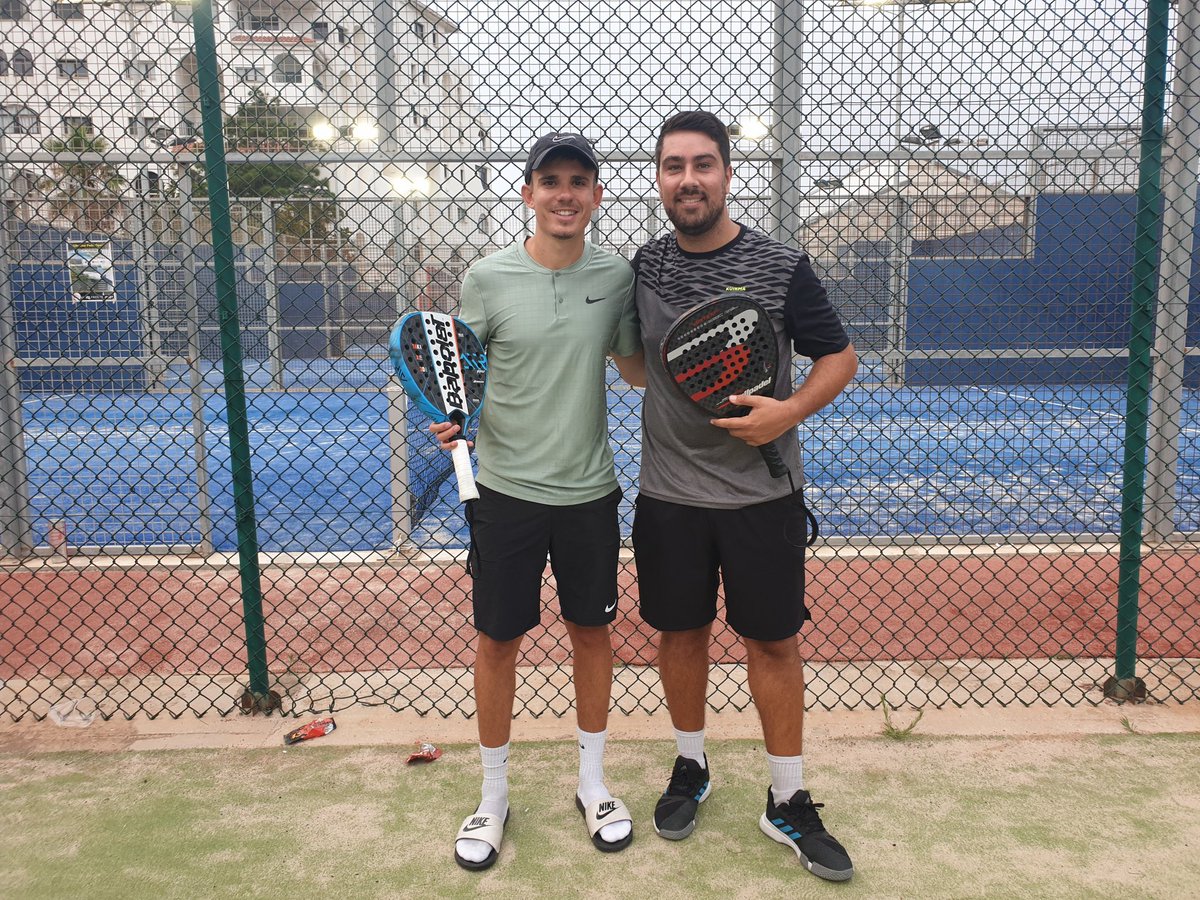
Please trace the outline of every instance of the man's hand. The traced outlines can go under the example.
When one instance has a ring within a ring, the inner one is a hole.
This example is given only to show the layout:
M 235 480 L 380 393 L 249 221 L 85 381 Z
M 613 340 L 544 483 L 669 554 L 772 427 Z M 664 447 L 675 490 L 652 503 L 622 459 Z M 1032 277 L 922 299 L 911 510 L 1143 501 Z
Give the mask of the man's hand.
M 750 411 L 745 417 L 712 419 L 711 424 L 721 428 L 752 446 L 765 445 L 797 426 L 830 403 L 849 383 L 857 371 L 857 357 L 852 345 L 842 350 L 815 360 L 806 378 L 791 396 L 783 400 L 757 395 L 734 395 L 729 399 L 736 405 L 749 407 Z
M 461 431 L 458 425 L 448 421 L 429 424 L 429 429 L 439 442 L 441 449 L 448 451 L 452 451 L 458 441 L 453 437 Z M 473 446 L 473 441 L 466 441 L 468 448 Z
M 736 405 L 750 407 L 750 413 L 741 417 L 711 419 L 710 423 L 729 432 L 733 436 L 755 447 L 770 443 L 798 424 L 788 403 L 766 396 L 739 394 L 730 396 L 730 401 Z

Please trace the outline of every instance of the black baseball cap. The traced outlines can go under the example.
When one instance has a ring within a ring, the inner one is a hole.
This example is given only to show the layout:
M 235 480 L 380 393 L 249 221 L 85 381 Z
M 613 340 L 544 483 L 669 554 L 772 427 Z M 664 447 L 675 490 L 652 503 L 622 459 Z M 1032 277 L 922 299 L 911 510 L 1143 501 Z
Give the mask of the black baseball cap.
M 530 184 L 533 171 L 539 168 L 550 154 L 556 151 L 566 150 L 575 154 L 598 173 L 599 167 L 591 144 L 581 134 L 566 132 L 556 132 L 541 136 L 534 144 L 524 169 L 524 182 Z

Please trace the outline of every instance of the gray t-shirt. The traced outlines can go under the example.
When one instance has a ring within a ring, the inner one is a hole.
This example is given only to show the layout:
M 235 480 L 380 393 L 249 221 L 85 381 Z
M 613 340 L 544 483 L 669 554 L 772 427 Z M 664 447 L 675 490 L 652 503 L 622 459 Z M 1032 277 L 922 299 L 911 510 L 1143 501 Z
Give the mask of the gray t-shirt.
M 488 360 L 488 382 L 476 440 L 480 483 L 507 496 L 550 505 L 573 505 L 599 499 L 617 488 L 607 426 L 606 355 L 630 356 L 640 348 L 632 289 L 633 273 L 627 260 L 586 243 L 582 257 L 570 267 L 553 271 L 534 262 L 520 242 L 473 264 L 462 282 L 460 315 L 486 345 Z
M 784 497 L 794 488 L 787 478 L 772 479 L 758 449 L 710 424 L 711 417 L 682 396 L 665 372 L 660 355 L 661 342 L 673 321 L 697 304 L 728 292 L 755 299 L 769 311 L 779 346 L 780 374 L 774 395 L 781 400 L 792 395 L 792 349 L 813 359 L 845 349 L 850 342 L 806 255 L 744 226 L 736 239 L 710 253 L 694 254 L 682 251 L 672 233 L 643 245 L 635 258 L 637 307 L 646 359 L 647 385 L 643 409 L 642 446 L 639 491 L 650 497 L 687 506 L 718 508 L 739 508 Z M 803 484 L 803 471 L 795 428 L 775 441 L 798 489 Z

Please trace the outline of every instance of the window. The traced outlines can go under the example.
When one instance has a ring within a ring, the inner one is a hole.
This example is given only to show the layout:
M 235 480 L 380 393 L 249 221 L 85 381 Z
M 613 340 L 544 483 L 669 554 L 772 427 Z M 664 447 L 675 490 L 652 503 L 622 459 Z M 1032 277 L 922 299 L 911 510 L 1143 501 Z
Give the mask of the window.
M 132 59 L 127 64 L 125 72 L 127 78 L 133 83 L 139 83 L 150 80 L 151 73 L 153 72 L 153 63 L 145 59 Z
M 163 126 L 160 117 L 145 115 L 143 116 L 130 116 L 129 121 L 128 132 L 131 137 L 139 140 L 151 137 L 159 141 L 167 140 L 171 135 L 169 130 Z
M 338 42 L 342 44 L 347 43 L 349 39 L 349 33 L 340 25 L 336 27 Z
M 54 15 L 63 20 L 82 20 L 84 17 L 83 4 L 76 2 L 53 2 L 52 9 Z
M 31 170 L 18 169 L 13 176 L 10 182 L 12 193 L 19 197 L 24 197 L 32 193 L 37 183 L 38 179 Z
M 138 186 L 144 194 L 151 195 L 156 195 L 161 193 L 161 174 L 153 171 L 146 171 L 138 178 L 137 182 Z
M 481 184 L 482 189 L 485 191 L 489 190 L 490 186 L 490 179 L 488 167 L 485 165 L 478 165 L 475 170 Z
M 29 51 L 21 47 L 13 54 L 12 65 L 13 74 L 17 76 L 28 76 L 34 73 L 33 58 Z
M 62 77 L 72 77 L 77 78 L 86 77 L 89 73 L 87 59 L 69 58 L 57 59 L 57 72 Z
M 425 35 L 425 24 L 422 22 L 414 22 L 411 27 L 412 32 L 420 39 L 423 39 Z
M 28 5 L 22 0 L 0 0 L 0 19 L 4 19 L 18 21 L 22 20 L 28 13 Z
M 191 2 L 181 2 L 177 1 L 172 3 L 172 20 L 181 23 L 187 23 L 191 21 L 192 15 L 192 6 Z
M 328 22 L 312 22 L 312 35 L 315 40 L 328 40 L 330 33 L 330 26 Z
M 4 107 L 0 116 L 0 134 L 18 135 L 22 134 L 31 135 L 39 134 L 41 130 L 39 117 L 33 110 L 27 107 Z
M 90 138 L 95 136 L 95 130 L 93 121 L 90 116 L 64 116 L 63 123 L 63 128 L 65 136 L 69 138 L 78 132 L 85 136 Z
M 299 59 L 289 54 L 284 54 L 275 60 L 275 69 L 272 80 L 275 84 L 297 84 L 302 81 L 303 67 Z
M 238 27 L 245 31 L 270 31 L 275 32 L 281 30 L 281 21 L 278 15 L 272 7 L 263 5 L 240 11 L 238 18 Z
M 266 79 L 262 70 L 256 67 L 250 66 L 235 67 L 234 72 L 237 78 L 247 84 L 252 85 L 262 84 Z

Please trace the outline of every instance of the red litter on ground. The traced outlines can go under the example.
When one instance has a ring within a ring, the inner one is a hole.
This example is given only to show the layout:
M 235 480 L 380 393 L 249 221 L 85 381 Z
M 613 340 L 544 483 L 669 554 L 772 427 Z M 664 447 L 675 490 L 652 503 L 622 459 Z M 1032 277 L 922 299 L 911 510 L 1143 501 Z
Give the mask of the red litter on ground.
M 284 737 L 284 744 L 289 745 L 316 738 L 329 734 L 336 728 L 335 720 L 331 717 L 317 719 L 291 731 Z
M 433 744 L 428 742 L 422 742 L 418 744 L 418 750 L 410 755 L 407 760 L 407 764 L 412 764 L 424 762 L 431 762 L 436 760 L 442 755 L 442 751 Z

